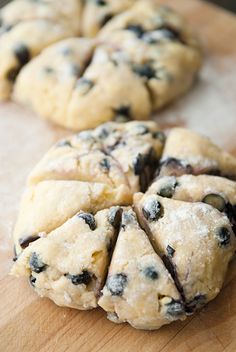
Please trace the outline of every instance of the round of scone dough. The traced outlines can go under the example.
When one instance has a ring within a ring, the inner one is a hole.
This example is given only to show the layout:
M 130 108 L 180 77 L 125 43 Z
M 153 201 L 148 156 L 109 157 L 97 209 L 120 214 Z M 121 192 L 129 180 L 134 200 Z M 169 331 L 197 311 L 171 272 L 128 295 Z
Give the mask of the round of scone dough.
M 57 305 L 81 309 L 90 309 L 97 306 L 97 299 L 106 276 L 109 259 L 116 238 L 117 232 L 110 219 L 114 208 L 99 211 L 94 217 L 91 213 L 80 212 L 71 218 L 60 227 L 48 234 L 48 237 L 43 237 L 34 242 L 24 250 L 13 267 L 12 271 L 13 275 L 28 276 L 31 284 L 41 297 L 50 297 Z
M 164 150 L 172 149 L 168 138 L 168 146 L 165 145 L 165 136 L 154 121 L 134 121 L 126 123 L 108 122 L 92 130 L 84 131 L 62 140 L 50 149 L 29 175 L 14 233 L 15 255 L 12 274 L 19 276 L 29 276 L 31 284 L 41 296 L 49 297 L 58 305 L 90 310 L 99 304 L 108 314 L 108 318 L 117 323 L 126 322 L 139 329 L 155 329 L 174 320 L 183 319 L 214 298 L 222 287 L 228 265 L 236 250 L 235 228 L 236 224 L 236 183 L 225 178 L 209 175 L 197 175 L 196 166 L 174 160 L 173 174 L 167 172 L 169 165 L 159 161 Z M 232 175 L 235 159 L 212 144 L 209 140 L 184 129 L 186 138 L 179 139 L 178 150 L 194 151 L 195 159 L 202 161 L 207 155 L 211 160 L 223 163 L 222 172 Z M 161 166 L 161 173 L 171 176 L 157 176 Z M 211 149 L 205 150 L 204 143 Z
M 223 150 L 216 145 L 208 138 L 188 129 L 180 128 L 173 128 L 170 132 L 167 139 L 161 160 L 159 175 L 162 176 L 179 176 L 185 174 L 193 174 L 197 175 L 202 174 L 207 174 L 221 176 L 234 180 L 236 180 L 236 158 L 232 155 Z
M 93 128 L 104 122 L 121 120 L 143 120 L 148 119 L 151 113 L 162 107 L 188 90 L 194 81 L 201 65 L 202 55 L 198 42 L 182 17 L 166 7 L 156 5 L 153 1 L 136 1 L 130 0 L 96 1 L 91 0 L 84 5 L 84 11 L 82 16 L 85 22 L 86 32 L 96 32 L 96 23 L 100 15 L 92 14 L 92 8 L 97 8 L 103 18 L 108 13 L 118 14 L 106 24 L 91 43 L 90 50 L 86 51 L 83 41 L 75 38 L 68 41 L 68 46 L 76 53 L 62 56 L 57 50 L 67 42 L 51 47 L 43 51 L 39 57 L 28 63 L 16 81 L 13 98 L 17 102 L 30 106 L 33 111 L 59 125 L 76 131 Z M 67 28 L 71 35 L 76 35 L 74 27 L 55 20 L 56 25 Z M 29 21 L 24 21 L 15 26 L 9 33 L 15 30 L 21 39 L 18 28 Z M 38 54 L 48 45 L 39 45 Z M 54 42 L 69 36 L 66 32 L 62 38 L 54 39 Z M 43 19 L 47 22 L 53 23 L 53 19 Z M 29 20 L 35 24 L 39 19 Z M 62 7 L 55 5 L 59 12 Z M 8 83 L 10 92 L 12 86 Z
M 190 203 L 161 197 L 157 195 L 144 195 L 140 193 L 134 196 L 134 202 L 135 208 L 138 214 L 139 220 L 148 233 L 154 247 L 165 263 L 174 280 L 185 303 L 186 313 L 190 314 L 203 305 L 214 298 L 219 292 L 222 286 L 228 266 L 229 262 L 233 257 L 236 246 L 235 238 L 228 218 L 213 207 L 203 203 Z
M 156 194 L 168 198 L 190 202 L 203 202 L 214 207 L 227 215 L 232 225 L 233 229 L 236 235 L 236 182 L 222 177 L 207 175 L 200 175 L 196 176 L 192 175 L 183 175 L 178 177 L 172 176 L 166 176 L 159 178 L 153 182 L 145 194 Z
M 83 11 L 82 24 L 82 34 L 87 37 L 94 37 L 105 24 L 109 21 L 116 15 L 130 8 L 137 0 L 87 0 Z
M 185 319 L 185 312 L 183 302 L 173 280 L 164 265 L 161 259 L 154 250 L 147 236 L 138 223 L 134 212 L 130 207 L 123 211 L 120 231 L 112 258 L 106 283 L 102 291 L 102 295 L 98 303 L 107 313 L 109 319 L 117 323 L 127 322 L 136 328 L 150 330 L 156 329 L 177 319 Z

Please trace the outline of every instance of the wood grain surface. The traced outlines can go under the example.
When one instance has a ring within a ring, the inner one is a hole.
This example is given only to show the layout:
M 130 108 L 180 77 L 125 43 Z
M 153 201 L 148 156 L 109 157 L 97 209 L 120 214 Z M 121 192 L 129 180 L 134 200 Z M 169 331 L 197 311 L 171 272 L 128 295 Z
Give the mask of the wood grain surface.
M 153 332 L 138 331 L 125 324 L 116 325 L 108 321 L 101 309 L 85 312 L 60 308 L 47 299 L 40 299 L 29 286 L 25 279 L 17 279 L 8 275 L 12 262 L 12 244 L 11 234 L 17 214 L 19 200 L 24 187 L 27 174 L 44 153 L 59 137 L 67 135 L 69 132 L 58 128 L 36 117 L 33 113 L 12 103 L 0 104 L 0 261 L 1 265 L 0 276 L 0 352 L 56 352 L 73 351 L 77 352 L 104 351 L 124 352 L 128 351 L 182 352 L 194 351 L 201 352 L 236 352 L 236 291 L 235 260 L 231 263 L 224 289 L 216 299 L 195 315 L 182 322 L 177 322 Z M 177 0 L 175 1 L 161 1 L 170 4 L 187 17 L 192 26 L 196 28 L 203 43 L 205 54 L 205 63 L 199 79 L 192 91 L 155 117 L 163 127 L 171 127 L 177 125 L 186 126 L 209 136 L 219 145 L 236 154 L 236 40 L 236 17 L 211 5 L 195 0 Z

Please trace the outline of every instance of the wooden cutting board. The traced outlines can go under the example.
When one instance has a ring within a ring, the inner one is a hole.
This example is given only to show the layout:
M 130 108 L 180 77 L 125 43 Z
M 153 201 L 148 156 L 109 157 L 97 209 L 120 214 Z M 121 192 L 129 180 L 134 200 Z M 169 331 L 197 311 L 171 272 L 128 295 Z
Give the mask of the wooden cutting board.
M 108 321 L 101 309 L 85 312 L 60 308 L 47 299 L 40 299 L 28 285 L 25 279 L 17 279 L 8 275 L 12 262 L 12 242 L 11 235 L 17 213 L 20 196 L 23 190 L 27 174 L 48 148 L 60 137 L 69 133 L 39 119 L 32 113 L 12 103 L 0 104 L 0 258 L 1 262 L 0 279 L 0 352 L 45 352 L 78 351 L 82 352 L 99 351 L 112 351 L 179 352 L 194 351 L 223 352 L 236 352 L 236 290 L 235 261 L 231 263 L 225 286 L 220 295 L 197 314 L 182 322 L 175 323 L 153 332 L 138 331 L 125 324 L 116 325 Z M 236 153 L 236 20 L 234 16 L 206 3 L 195 0 L 164 1 L 170 4 L 186 16 L 199 33 L 205 48 L 205 63 L 199 80 L 191 92 L 156 117 L 162 126 L 171 127 L 176 125 L 187 126 L 210 136 L 215 142 L 228 150 Z

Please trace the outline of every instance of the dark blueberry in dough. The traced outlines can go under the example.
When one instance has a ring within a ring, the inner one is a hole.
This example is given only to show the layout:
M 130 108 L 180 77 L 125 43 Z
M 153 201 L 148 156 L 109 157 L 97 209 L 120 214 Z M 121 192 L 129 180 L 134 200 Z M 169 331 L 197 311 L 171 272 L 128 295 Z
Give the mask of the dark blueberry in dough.
M 114 113 L 114 120 L 118 122 L 126 122 L 131 120 L 131 109 L 129 105 L 121 105 L 120 107 L 116 108 L 113 109 Z
M 134 173 L 136 175 L 140 175 L 142 172 L 144 168 L 145 164 L 145 157 L 143 155 L 139 153 L 136 157 L 133 163 Z
M 230 245 L 230 236 L 231 234 L 229 229 L 225 227 L 222 227 L 218 229 L 216 233 L 216 238 L 217 236 L 218 242 L 220 247 L 224 247 L 228 245 L 229 243 Z
M 101 20 L 100 24 L 102 27 L 113 18 L 113 15 L 108 13 L 108 14 L 105 15 Z
M 148 127 L 147 127 L 144 125 L 140 124 L 135 126 L 135 131 L 137 135 L 144 135 L 149 133 L 150 132 Z
M 56 145 L 56 147 L 72 147 L 71 143 L 69 142 L 71 141 L 66 140 L 63 140 L 59 141 Z
M 53 68 L 48 66 L 44 66 L 46 67 L 43 67 L 43 71 L 47 74 L 53 74 L 55 72 Z
M 14 82 L 15 81 L 18 74 L 19 74 L 20 69 L 18 66 L 17 68 L 13 68 L 8 71 L 6 75 L 6 77 L 10 82 Z
M 155 221 L 159 219 L 162 216 L 163 210 L 161 203 L 158 200 L 154 199 L 150 199 L 148 200 L 147 200 L 143 207 L 142 211 L 145 218 L 150 221 Z
M 166 249 L 168 256 L 172 258 L 175 252 L 175 250 L 176 249 L 172 248 L 169 244 Z
M 103 170 L 105 171 L 103 172 L 109 172 L 111 166 L 110 161 L 106 158 L 104 158 L 100 163 L 100 165 L 102 169 Z
M 195 311 L 196 310 L 202 307 L 206 302 L 206 295 L 202 294 L 197 294 L 190 302 L 186 303 L 185 308 L 186 313 L 189 314 L 193 314 Z
M 127 225 L 129 225 L 136 224 L 137 222 L 135 215 L 133 213 L 126 211 L 122 213 L 122 217 L 121 224 L 122 229 L 125 230 Z
M 95 0 L 96 5 L 99 6 L 106 6 L 107 4 L 108 3 L 104 0 Z
M 111 225 L 115 228 L 118 229 L 120 225 L 122 214 L 122 208 L 118 207 L 120 206 L 117 206 L 110 208 L 108 215 L 108 220 Z
M 32 235 L 30 236 L 24 237 L 19 239 L 19 243 L 22 249 L 24 249 L 29 246 L 30 243 L 35 241 L 40 238 L 38 235 Z
M 96 228 L 96 223 L 95 219 L 93 215 L 89 213 L 81 213 L 77 215 L 78 217 L 83 219 L 88 226 L 89 226 L 91 230 L 95 230 Z
M 143 272 L 145 276 L 146 277 L 150 279 L 154 280 L 158 279 L 159 276 L 157 271 L 155 267 L 153 266 L 149 266 L 145 268 L 144 268 Z
M 101 128 L 99 129 L 98 138 L 102 139 L 106 139 L 109 135 L 109 131 L 104 127 L 105 128 Z
M 25 44 L 21 43 L 16 45 L 13 50 L 14 50 L 14 54 L 18 61 L 20 65 L 21 66 L 25 65 L 30 59 L 30 54 L 29 50 Z
M 64 56 L 69 56 L 73 54 L 73 49 L 69 47 L 65 47 L 59 52 Z
M 232 228 L 236 236 L 236 206 L 229 203 L 227 203 L 225 207 L 225 210 L 224 210 L 232 225 Z
M 181 160 L 174 158 L 171 157 L 161 162 L 160 166 L 160 170 L 159 175 L 162 176 L 180 176 L 185 174 L 189 174 L 193 173 L 193 171 L 192 167 L 188 164 L 183 163 Z
M 158 28 L 157 31 L 161 32 L 162 37 L 170 40 L 180 40 L 180 34 L 176 29 L 165 26 L 166 27 Z
M 170 198 L 174 195 L 175 189 L 177 185 L 177 182 L 174 176 L 172 181 L 171 179 L 171 182 L 165 186 L 161 187 L 159 191 L 156 193 L 163 197 Z
M 125 29 L 133 32 L 138 38 L 142 38 L 142 37 L 145 32 L 144 28 L 140 25 L 136 24 L 137 25 L 133 24 L 133 25 L 131 24 L 129 25 L 125 28 Z
M 84 95 L 86 94 L 93 88 L 94 84 L 95 83 L 90 80 L 86 78 L 81 78 L 77 80 L 76 87 L 80 88 L 81 90 L 82 88 L 83 94 Z
M 43 263 L 39 257 L 36 252 L 33 252 L 30 257 L 29 264 L 32 271 L 37 273 L 41 273 L 41 272 L 46 270 L 47 266 L 45 263 Z
M 13 259 L 14 263 L 16 260 L 17 262 L 18 256 L 16 252 L 16 248 L 14 244 L 13 251 L 14 255 Z
M 122 296 L 126 285 L 127 285 L 127 275 L 123 273 L 118 273 L 114 275 L 108 277 L 106 284 L 107 288 L 111 293 L 114 296 Z
M 156 78 L 156 70 L 151 66 L 152 65 L 147 63 L 142 65 L 135 64 L 137 65 L 133 65 L 133 71 L 140 76 L 143 77 L 147 78 L 148 80 L 154 78 Z
M 69 68 L 70 70 L 71 75 L 74 76 L 78 77 L 80 74 L 80 66 L 75 64 L 70 64 Z
M 156 131 L 158 132 L 155 132 L 151 135 L 153 135 L 153 138 L 160 140 L 161 143 L 164 144 L 166 139 L 166 138 L 165 134 L 161 131 Z
M 172 301 L 170 303 L 166 304 L 167 310 L 167 314 L 173 317 L 176 317 L 181 315 L 185 312 L 183 303 L 181 301 L 172 299 Z
M 87 285 L 91 282 L 92 278 L 92 277 L 91 273 L 86 270 L 83 270 L 81 274 L 77 275 L 66 274 L 65 276 L 69 279 L 70 279 L 73 284 L 76 285 L 84 284 Z
M 203 202 L 212 206 L 220 211 L 223 211 L 226 205 L 224 198 L 218 194 L 211 193 L 207 195 L 202 199 L 202 203 Z
M 35 287 L 36 278 L 34 276 L 30 275 L 29 278 L 29 282 L 31 285 L 31 286 Z

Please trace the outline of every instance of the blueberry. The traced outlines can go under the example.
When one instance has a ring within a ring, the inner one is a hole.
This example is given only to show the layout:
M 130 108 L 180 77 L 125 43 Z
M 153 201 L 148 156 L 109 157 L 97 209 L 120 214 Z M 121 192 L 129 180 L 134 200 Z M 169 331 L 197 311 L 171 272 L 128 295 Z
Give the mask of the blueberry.
M 71 142 L 67 140 L 63 140 L 59 141 L 56 145 L 56 147 L 72 147 Z
M 36 273 L 40 273 L 46 270 L 47 266 L 45 263 L 43 263 L 39 257 L 36 252 L 33 252 L 30 257 L 29 264 L 32 271 Z
M 95 0 L 96 5 L 99 6 L 106 6 L 107 4 L 108 3 L 104 0 Z
M 81 78 L 77 80 L 76 87 L 77 88 L 80 90 L 81 95 L 84 95 L 88 93 L 88 92 L 93 88 L 94 84 L 95 83 L 90 80 L 86 78 Z
M 175 189 L 178 184 L 175 177 L 173 176 L 169 182 L 170 183 L 160 188 L 157 194 L 158 194 L 163 197 L 170 198 L 174 195 L 175 191 Z
M 120 225 L 122 213 L 122 208 L 119 207 L 119 206 L 115 206 L 111 208 L 110 209 L 108 215 L 108 220 L 111 225 L 115 228 L 118 229 Z
M 55 72 L 53 68 L 48 66 L 44 66 L 46 67 L 43 67 L 43 71 L 47 74 L 53 74 Z
M 179 300 L 176 300 L 172 299 L 170 303 L 166 304 L 167 310 L 167 314 L 173 317 L 177 317 L 182 315 L 185 312 L 183 303 Z
M 104 158 L 100 163 L 101 168 L 106 172 L 107 172 L 109 171 L 111 166 L 110 161 L 106 158 Z
M 223 211 L 225 208 L 226 204 L 224 198 L 218 194 L 211 193 L 207 195 L 202 199 L 202 203 L 203 202 L 212 206 L 220 211 Z
M 156 131 L 158 132 L 155 132 L 151 135 L 153 135 L 153 138 L 160 140 L 161 143 L 164 144 L 166 139 L 166 138 L 165 134 L 161 131 Z
M 21 67 L 27 63 L 30 59 L 30 54 L 29 50 L 25 44 L 21 43 L 18 44 L 13 48 L 14 54 L 18 61 Z
M 190 302 L 186 303 L 185 308 L 186 313 L 189 314 L 190 314 L 194 313 L 195 310 L 201 308 L 206 302 L 206 295 L 198 293 Z
M 133 32 L 138 38 L 142 38 L 142 37 L 145 32 L 145 31 L 142 26 L 137 24 L 138 25 L 132 24 L 134 25 L 130 24 L 132 25 L 128 25 L 125 29 Z
M 159 174 L 162 176 L 180 176 L 184 174 L 189 174 L 193 173 L 193 171 L 192 167 L 188 164 L 184 164 L 181 160 L 174 158 L 171 157 L 161 162 Z
M 232 225 L 232 228 L 236 236 L 236 205 L 233 205 L 229 203 L 227 203 L 225 207 L 225 212 L 230 221 Z
M 139 64 L 133 65 L 133 71 L 140 76 L 143 77 L 147 78 L 148 80 L 154 78 L 156 78 L 156 71 L 151 65 L 151 64 L 146 63 L 148 64 L 138 65 Z
M 143 207 L 143 214 L 146 219 L 150 221 L 155 221 L 159 219 L 162 216 L 163 210 L 161 203 L 155 199 L 150 199 L 146 201 Z
M 134 161 L 133 162 L 134 174 L 136 175 L 140 175 L 142 172 L 145 166 L 145 158 L 140 152 L 136 157 Z
M 148 127 L 147 127 L 144 125 L 140 124 L 135 126 L 135 131 L 137 135 L 144 135 L 149 133 L 150 132 Z
M 175 250 L 176 249 L 172 248 L 169 244 L 166 249 L 168 256 L 172 258 L 175 252 Z
M 126 226 L 131 224 L 131 225 L 136 223 L 136 219 L 133 213 L 126 211 L 122 213 L 122 217 L 121 224 L 122 229 L 125 230 Z
M 146 277 L 150 279 L 154 280 L 158 279 L 159 276 L 157 271 L 155 267 L 153 266 L 149 266 L 145 268 L 144 268 L 143 272 Z
M 114 120 L 118 122 L 125 122 L 131 120 L 131 109 L 129 105 L 122 105 L 117 108 L 115 108 L 113 109 L 114 113 Z
M 34 276 L 30 275 L 29 280 L 29 284 L 30 282 L 31 286 L 35 287 L 36 278 Z
M 86 270 L 83 270 L 81 274 L 77 275 L 65 274 L 66 277 L 71 280 L 71 281 L 74 285 L 78 285 L 83 284 L 87 285 L 91 282 L 92 278 L 92 274 Z
M 22 249 L 24 249 L 29 246 L 30 243 L 35 241 L 40 238 L 38 235 L 29 235 L 31 236 L 24 237 L 19 239 L 19 243 Z
M 69 47 L 65 47 L 59 52 L 64 56 L 69 56 L 73 54 L 73 49 Z
M 18 74 L 19 74 L 20 69 L 18 66 L 17 68 L 13 68 L 9 70 L 6 74 L 6 78 L 11 82 L 14 82 L 15 81 Z
M 113 15 L 108 13 L 107 15 L 106 13 L 105 17 L 104 15 L 100 22 L 100 25 L 103 26 L 113 18 Z
M 222 227 L 218 229 L 216 233 L 216 236 L 218 240 L 218 243 L 220 247 L 224 247 L 228 245 L 229 243 L 230 245 L 230 236 L 231 234 L 228 228 L 224 227 Z
M 106 139 L 109 135 L 109 131 L 104 127 L 105 128 L 101 128 L 99 129 L 98 138 L 102 139 Z
M 84 220 L 86 224 L 90 227 L 91 230 L 95 230 L 96 228 L 96 223 L 95 219 L 93 215 L 89 213 L 79 213 L 81 214 L 76 215 L 80 218 Z
M 107 288 L 111 293 L 114 296 L 122 296 L 126 285 L 127 285 L 127 275 L 123 273 L 118 273 L 108 277 L 106 284 Z

